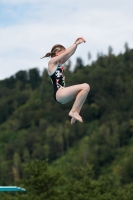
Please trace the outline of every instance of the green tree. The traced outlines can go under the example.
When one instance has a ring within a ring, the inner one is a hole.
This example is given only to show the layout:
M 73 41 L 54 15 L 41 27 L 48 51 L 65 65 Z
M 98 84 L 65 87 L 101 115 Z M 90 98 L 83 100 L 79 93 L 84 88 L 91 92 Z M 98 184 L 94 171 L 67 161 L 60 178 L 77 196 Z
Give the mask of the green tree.
M 62 194 L 61 188 L 63 188 L 64 182 L 64 181 L 61 170 L 53 171 L 50 169 L 48 163 L 45 161 L 38 161 L 36 160 L 26 165 L 25 169 L 28 174 L 29 178 L 22 181 L 22 183 L 27 190 L 27 194 L 21 199 L 28 200 L 32 199 L 39 200 L 45 200 L 43 199 L 49 200 L 53 200 L 60 199 L 60 198 Z
M 36 68 L 32 68 L 34 69 L 30 69 L 29 72 L 29 81 L 33 90 L 34 88 L 35 90 L 36 86 L 37 88 L 40 82 L 41 77 L 40 76 L 39 70 Z

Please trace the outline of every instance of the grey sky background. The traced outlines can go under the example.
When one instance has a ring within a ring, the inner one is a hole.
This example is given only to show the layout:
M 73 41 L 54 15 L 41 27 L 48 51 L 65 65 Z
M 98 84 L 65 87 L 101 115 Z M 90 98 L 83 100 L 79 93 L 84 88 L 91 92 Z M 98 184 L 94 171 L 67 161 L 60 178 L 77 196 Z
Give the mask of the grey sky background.
M 130 0 L 123 1 L 119 0 L 70 0 L 65 1 L 59 0 L 54 1 L 52 0 L 0 0 L 0 79 L 4 79 L 13 75 L 20 70 L 27 70 L 37 66 L 41 72 L 47 65 L 49 59 L 40 59 L 44 54 L 50 51 L 53 45 L 58 43 L 64 45 L 66 48 L 72 45 L 75 41 L 77 37 L 82 36 L 86 39 L 86 43 L 78 46 L 77 50 L 71 59 L 73 67 L 75 64 L 76 58 L 80 56 L 86 65 L 88 62 L 88 52 L 91 52 L 92 60 L 96 60 L 97 53 L 100 52 L 107 54 L 109 45 L 113 46 L 113 51 L 116 55 L 124 51 L 124 45 L 126 41 L 131 49 L 133 46 L 133 2 Z

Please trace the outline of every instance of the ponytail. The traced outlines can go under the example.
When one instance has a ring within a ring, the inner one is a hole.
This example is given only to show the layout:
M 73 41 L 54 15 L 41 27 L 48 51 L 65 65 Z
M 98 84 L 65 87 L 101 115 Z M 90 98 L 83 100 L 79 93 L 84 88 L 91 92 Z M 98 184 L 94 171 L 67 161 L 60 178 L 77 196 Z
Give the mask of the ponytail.
M 50 57 L 51 56 L 51 52 L 47 53 L 46 54 L 46 55 L 40 58 L 42 59 L 46 57 Z
M 45 53 L 47 54 L 40 59 L 42 59 L 46 57 L 54 57 L 56 52 L 58 51 L 62 51 L 60 50 L 65 49 L 65 47 L 59 44 L 56 45 L 55 44 L 51 50 L 51 52 L 47 53 Z

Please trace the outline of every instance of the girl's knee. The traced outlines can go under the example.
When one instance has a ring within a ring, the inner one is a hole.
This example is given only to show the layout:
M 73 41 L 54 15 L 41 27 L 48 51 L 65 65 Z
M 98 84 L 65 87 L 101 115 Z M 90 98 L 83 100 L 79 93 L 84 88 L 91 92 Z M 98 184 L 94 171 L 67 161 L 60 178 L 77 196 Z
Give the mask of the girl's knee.
M 90 89 L 90 85 L 87 83 L 83 83 L 84 87 L 84 89 L 88 91 L 89 93 Z

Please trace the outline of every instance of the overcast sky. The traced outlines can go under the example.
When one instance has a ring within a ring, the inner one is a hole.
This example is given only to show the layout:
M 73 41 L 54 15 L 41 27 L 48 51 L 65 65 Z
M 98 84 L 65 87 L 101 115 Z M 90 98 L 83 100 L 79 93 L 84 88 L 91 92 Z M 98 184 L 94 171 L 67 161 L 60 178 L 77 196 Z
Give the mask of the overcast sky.
M 133 48 L 133 2 L 129 0 L 57 0 L 0 0 L 0 79 L 8 78 L 20 70 L 26 70 L 37 67 L 42 71 L 47 65 L 49 59 L 40 59 L 44 54 L 50 51 L 53 45 L 58 43 L 64 45 L 66 48 L 72 45 L 75 41 L 77 37 L 82 36 L 86 39 L 87 42 L 78 46 L 77 50 L 71 59 L 73 66 L 75 65 L 76 58 L 80 56 L 86 65 L 88 62 L 88 52 L 91 52 L 92 56 L 92 60 L 95 60 L 98 52 L 102 52 L 107 55 L 109 45 L 113 46 L 113 50 L 116 55 L 124 51 L 124 46 L 125 42 L 128 42 L 130 48 Z

